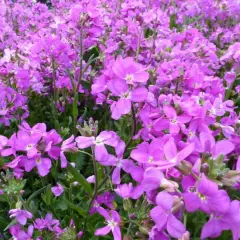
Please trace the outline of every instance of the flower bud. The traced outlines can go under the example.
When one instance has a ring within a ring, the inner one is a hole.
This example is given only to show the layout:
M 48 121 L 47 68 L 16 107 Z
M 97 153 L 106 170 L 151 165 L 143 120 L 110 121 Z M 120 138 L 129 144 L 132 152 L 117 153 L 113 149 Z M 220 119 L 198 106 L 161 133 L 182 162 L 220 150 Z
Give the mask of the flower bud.
M 187 175 L 191 172 L 192 166 L 193 165 L 189 162 L 185 160 L 182 160 L 178 166 L 178 169 L 182 174 Z
M 123 238 L 123 240 L 132 240 L 134 239 L 130 236 L 129 235 L 125 235 Z
M 179 211 L 184 205 L 183 201 L 181 201 L 179 197 L 174 197 L 173 206 L 171 210 L 172 213 L 175 213 Z
M 132 204 L 130 199 L 124 199 L 123 202 L 123 207 L 125 211 L 127 211 L 131 209 L 132 208 Z
M 149 232 L 147 228 L 143 227 L 139 227 L 139 231 L 145 235 L 149 235 Z
M 179 185 L 175 182 L 170 180 L 164 179 L 163 179 L 160 186 L 166 190 L 166 191 L 171 192 L 175 192 L 175 189 L 179 187 Z
M 187 230 L 182 236 L 182 237 L 177 240 L 190 240 L 190 234 Z

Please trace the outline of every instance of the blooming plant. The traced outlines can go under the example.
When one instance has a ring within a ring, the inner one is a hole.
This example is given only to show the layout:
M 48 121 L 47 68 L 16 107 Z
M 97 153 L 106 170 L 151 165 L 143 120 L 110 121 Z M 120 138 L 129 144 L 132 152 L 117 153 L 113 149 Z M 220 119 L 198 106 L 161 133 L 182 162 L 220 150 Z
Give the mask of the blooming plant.
M 0 0 L 0 208 L 0 238 L 19 240 L 63 240 L 88 239 L 143 240 L 240 239 L 240 88 L 240 0 L 50 0 L 45 4 L 32 0 Z

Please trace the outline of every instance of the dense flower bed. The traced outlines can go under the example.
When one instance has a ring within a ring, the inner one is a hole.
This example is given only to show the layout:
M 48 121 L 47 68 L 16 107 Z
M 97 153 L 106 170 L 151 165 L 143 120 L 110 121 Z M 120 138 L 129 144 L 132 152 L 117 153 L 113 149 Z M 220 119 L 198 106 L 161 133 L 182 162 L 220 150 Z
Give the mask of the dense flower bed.
M 240 102 L 240 0 L 53 0 L 47 5 L 28 0 L 1 0 L 0 7 L 0 204 L 0 238 L 22 240 L 74 239 L 155 240 L 178 239 L 182 240 L 215 238 L 240 240 L 240 149 L 239 108 Z

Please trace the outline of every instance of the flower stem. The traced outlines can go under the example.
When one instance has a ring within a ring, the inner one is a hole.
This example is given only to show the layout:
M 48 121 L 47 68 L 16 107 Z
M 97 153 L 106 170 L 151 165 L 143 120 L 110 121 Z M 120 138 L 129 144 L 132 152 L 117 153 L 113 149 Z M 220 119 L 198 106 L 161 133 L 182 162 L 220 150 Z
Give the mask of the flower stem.
M 130 145 L 132 141 L 132 139 L 136 133 L 137 129 L 137 123 L 135 111 L 133 104 L 132 105 L 131 109 L 132 113 L 132 133 L 130 138 L 126 146 L 126 151 Z

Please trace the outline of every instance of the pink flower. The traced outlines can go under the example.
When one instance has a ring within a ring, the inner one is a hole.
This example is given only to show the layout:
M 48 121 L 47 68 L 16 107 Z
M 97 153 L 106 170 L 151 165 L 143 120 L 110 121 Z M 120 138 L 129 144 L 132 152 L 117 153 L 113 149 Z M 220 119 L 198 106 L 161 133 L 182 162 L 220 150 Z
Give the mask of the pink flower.
M 23 157 L 22 160 L 23 165 L 24 163 L 25 171 L 29 172 L 35 167 L 37 167 L 38 172 L 40 176 L 46 176 L 50 171 L 52 164 L 50 159 L 48 158 L 44 158 L 39 155 L 41 154 L 39 154 L 34 157 L 29 159 Z
M 164 144 L 164 146 L 162 142 L 158 140 L 154 140 L 150 145 L 147 143 L 143 143 L 139 145 L 136 149 L 132 151 L 131 156 L 136 161 L 144 163 L 153 165 L 157 165 L 159 169 L 165 169 L 176 166 L 183 160 L 186 158 L 193 152 L 194 148 L 194 143 L 187 144 L 187 146 L 180 151 L 178 153 L 177 148 L 175 142 L 173 138 L 171 138 Z
M 61 164 L 61 168 L 66 168 L 67 166 L 67 160 L 64 153 L 67 152 L 77 152 L 76 142 L 74 140 L 74 136 L 72 135 L 71 137 L 62 142 L 61 150 L 60 155 Z
M 129 57 L 122 59 L 120 56 L 115 62 L 112 68 L 113 71 L 117 78 L 124 80 L 127 84 L 142 83 L 146 83 L 149 77 L 149 75 L 141 64 L 135 62 L 133 58 Z
M 181 222 L 176 218 L 172 212 L 172 208 L 174 203 L 174 199 L 173 196 L 168 193 L 164 191 L 161 191 L 157 196 L 156 201 L 158 206 L 155 207 L 151 210 L 150 214 L 157 227 L 160 231 L 166 228 L 168 232 L 172 237 L 177 238 L 181 238 L 182 236 L 186 231 L 186 229 L 182 222 Z
M 64 190 L 63 186 L 59 183 L 57 183 L 57 186 L 51 188 L 51 190 L 56 197 L 61 196 L 59 195 L 63 195 L 61 194 L 65 191 Z
M 32 218 L 32 214 L 29 212 L 25 210 L 17 209 L 13 209 L 9 211 L 10 217 L 13 218 L 11 217 L 16 217 L 17 220 L 19 224 L 24 225 L 26 224 L 27 220 L 27 219 L 31 219 Z
M 107 224 L 108 225 L 104 227 L 96 230 L 95 233 L 95 235 L 99 236 L 103 236 L 108 234 L 111 230 L 112 231 L 114 239 L 115 240 L 121 240 L 121 233 L 119 225 L 120 223 L 120 217 L 118 213 L 116 211 L 112 210 L 108 212 L 104 209 L 103 208 L 99 208 L 98 213 L 102 215 L 106 220 Z
M 178 116 L 175 109 L 173 107 L 169 106 L 165 106 L 164 105 L 163 110 L 168 119 L 162 118 L 155 122 L 154 128 L 159 131 L 169 128 L 169 130 L 170 134 L 174 135 L 179 133 L 180 131 L 180 127 L 191 120 L 191 117 L 185 114 Z
M 144 87 L 136 87 L 135 89 L 131 90 L 128 85 L 125 81 L 116 79 L 117 80 L 112 80 L 108 82 L 108 89 L 112 92 L 113 96 L 117 96 L 120 97 L 118 101 L 113 103 L 111 106 L 112 118 L 116 120 L 117 120 L 123 115 L 128 114 L 131 110 L 131 106 L 132 102 L 143 102 L 147 99 L 148 93 L 147 89 Z
M 34 229 L 33 225 L 30 225 L 28 228 L 26 233 L 25 231 L 21 230 L 21 226 L 19 225 L 14 225 L 10 227 L 10 232 L 13 237 L 17 240 L 21 240 L 32 239 L 32 237 Z
M 96 137 L 90 137 L 80 136 L 76 138 L 76 140 L 77 144 L 80 149 L 85 148 L 87 148 L 91 146 L 94 146 L 95 157 L 97 161 L 106 161 L 106 160 L 108 157 L 108 153 L 105 147 L 105 144 L 110 146 L 115 147 L 118 145 L 119 140 L 115 133 L 112 131 L 103 131 Z

